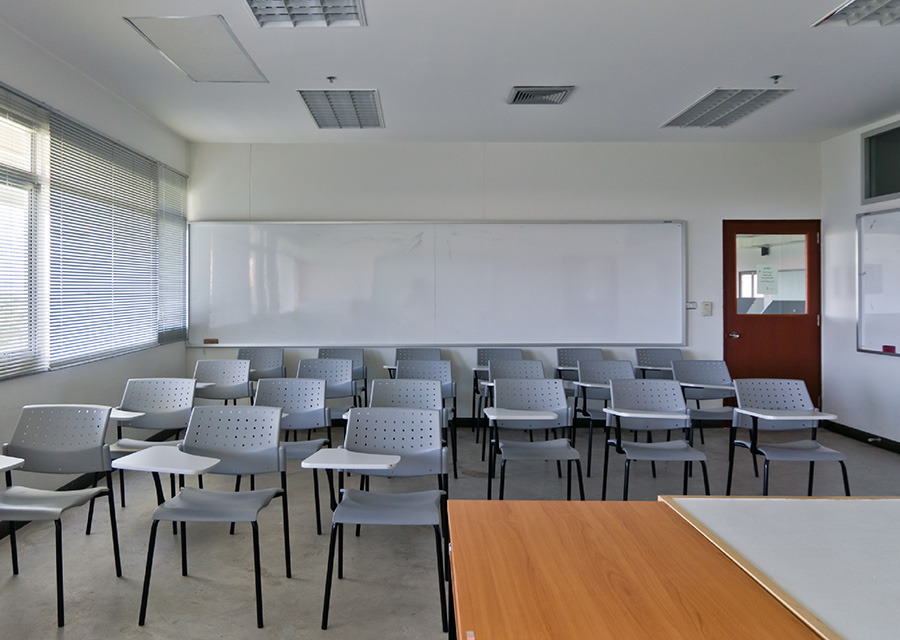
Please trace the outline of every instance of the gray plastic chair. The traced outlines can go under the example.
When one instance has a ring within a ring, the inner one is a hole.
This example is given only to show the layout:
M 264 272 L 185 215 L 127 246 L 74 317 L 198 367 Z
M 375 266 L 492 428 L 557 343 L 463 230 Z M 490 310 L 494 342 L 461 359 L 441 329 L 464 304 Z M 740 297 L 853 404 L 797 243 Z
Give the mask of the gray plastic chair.
M 276 497 L 282 497 L 286 577 L 291 578 L 289 527 L 287 500 L 285 452 L 280 442 L 281 408 L 256 406 L 227 407 L 204 406 L 193 409 L 182 449 L 188 453 L 216 458 L 221 460 L 211 473 L 241 476 L 273 472 L 281 473 L 281 487 L 261 489 L 244 492 L 217 491 L 185 487 L 174 497 L 166 501 L 154 511 L 149 543 L 139 619 L 139 626 L 145 622 L 157 529 L 160 521 L 180 522 L 182 575 L 187 575 L 187 551 L 186 522 L 249 522 L 252 528 L 256 594 L 257 626 L 263 628 L 263 613 L 258 523 L 258 514 Z
M 122 575 L 111 473 L 111 459 L 109 447 L 105 442 L 110 407 L 90 405 L 28 405 L 23 408 L 11 441 L 2 447 L 2 454 L 25 459 L 22 470 L 36 473 L 105 475 L 107 486 L 73 490 L 48 490 L 12 485 L 10 472 L 6 476 L 6 488 L 0 491 L 0 522 L 54 521 L 56 548 L 56 582 L 58 627 L 64 627 L 62 514 L 68 510 L 88 503 L 99 497 L 106 496 L 108 501 L 116 574 L 118 578 Z M 15 527 L 11 525 L 9 531 L 13 575 L 18 573 Z
M 704 443 L 703 422 L 720 422 L 731 423 L 733 416 L 733 408 L 728 406 L 702 408 L 701 402 L 707 400 L 721 400 L 735 397 L 734 389 L 718 389 L 684 386 L 682 388 L 686 401 L 694 401 L 695 407 L 689 408 L 689 414 L 694 432 L 699 432 L 701 444 Z M 681 383 L 688 383 L 702 385 L 733 386 L 733 382 L 726 363 L 722 360 L 672 360 L 674 379 Z
M 648 378 L 673 379 L 671 372 L 649 369 L 643 369 L 643 367 L 661 367 L 670 368 L 672 361 L 684 359 L 681 349 L 675 348 L 636 348 L 636 368 L 640 374 L 638 377 Z
M 623 500 L 628 500 L 628 492 L 630 465 L 631 461 L 665 461 L 684 462 L 683 493 L 687 495 L 689 471 L 693 462 L 700 462 L 703 474 L 705 493 L 709 496 L 709 484 L 705 454 L 693 448 L 687 410 L 679 383 L 673 380 L 613 379 L 611 383 L 611 404 L 613 409 L 621 409 L 672 414 L 684 414 L 683 418 L 674 419 L 662 418 L 648 418 L 608 416 L 608 425 L 615 427 L 615 437 L 606 441 L 601 499 L 605 499 L 608 473 L 609 449 L 614 446 L 616 452 L 625 455 Z M 630 442 L 622 439 L 622 429 L 648 432 L 657 431 L 684 430 L 687 439 L 657 442 Z
M 366 396 L 368 384 L 367 368 L 364 362 L 364 349 L 351 347 L 328 347 L 318 349 L 318 358 L 337 359 L 348 359 L 352 360 L 353 366 L 353 373 L 352 375 L 355 386 L 354 396 L 362 394 L 362 399 L 361 404 L 367 400 Z
M 286 378 L 286 372 L 284 364 L 284 349 L 275 347 L 243 347 L 238 350 L 237 359 L 250 360 L 250 369 L 249 377 L 252 383 L 265 378 Z
M 558 379 L 507 379 L 499 378 L 494 380 L 495 408 L 502 409 L 552 411 L 557 415 L 556 420 L 498 420 L 494 422 L 489 459 L 488 486 L 488 499 L 492 498 L 492 483 L 496 455 L 499 449 L 501 464 L 499 498 L 504 499 L 506 463 L 511 460 L 550 460 L 567 463 L 567 499 L 571 499 L 571 486 L 572 482 L 571 463 L 575 461 L 581 500 L 585 500 L 580 455 L 572 445 L 570 438 L 555 438 L 551 440 L 518 441 L 501 439 L 500 430 L 530 431 L 562 428 L 571 432 L 573 409 L 568 406 L 562 381 Z
M 474 370 L 473 377 L 472 417 L 479 420 L 482 418 L 480 406 L 476 412 L 476 401 L 480 402 L 481 396 L 481 389 L 480 380 L 487 380 L 488 378 L 486 369 L 491 360 L 522 360 L 524 356 L 523 349 L 519 348 L 497 347 L 485 347 L 477 349 L 476 356 L 476 366 L 485 368 L 484 370 Z
M 254 401 L 254 405 L 282 408 L 281 429 L 285 436 L 293 432 L 296 441 L 287 441 L 282 443 L 287 460 L 303 460 L 330 443 L 331 437 L 331 426 L 330 409 L 325 406 L 325 381 L 311 378 L 266 378 L 259 380 Z M 318 471 L 313 468 L 314 494 L 317 533 L 321 536 L 321 520 Z M 295 435 L 304 430 L 309 437 L 311 431 L 320 428 L 326 428 L 328 438 L 297 440 Z
M 407 347 L 405 348 L 397 348 L 395 352 L 395 363 L 404 360 L 442 360 L 441 348 L 421 347 Z
M 518 379 L 540 379 L 545 377 L 542 362 L 537 360 L 509 359 L 501 359 L 488 361 L 488 371 L 484 379 L 492 385 L 481 385 L 484 389 L 478 399 L 478 415 L 480 419 L 484 408 L 493 404 L 493 383 L 497 378 Z M 487 440 L 482 441 L 482 460 L 484 460 Z M 479 437 L 476 433 L 476 443 Z M 483 421 L 478 424 L 485 424 Z
M 322 619 L 322 630 L 327 628 L 336 544 L 338 548 L 338 579 L 343 578 L 343 525 L 426 525 L 434 528 L 443 631 L 448 631 L 446 599 L 444 588 L 444 554 L 447 546 L 442 543 L 443 514 L 446 507 L 446 490 L 447 485 L 446 450 L 442 445 L 441 435 L 442 419 L 441 411 L 393 407 L 389 408 L 351 408 L 347 424 L 344 446 L 348 451 L 385 454 L 399 454 L 402 460 L 394 469 L 379 471 L 378 475 L 402 477 L 438 475 L 440 489 L 407 493 L 380 493 L 350 489 L 343 490 L 342 498 L 333 515 Z
M 353 361 L 348 358 L 318 358 L 314 359 L 303 359 L 298 363 L 297 378 L 311 378 L 325 380 L 326 384 L 325 394 L 326 399 L 352 398 L 352 406 L 358 406 L 361 402 L 358 391 L 358 387 L 355 383 Z
M 438 360 L 398 360 L 396 375 L 397 379 L 438 380 L 441 384 L 441 397 L 443 401 L 452 400 L 445 425 L 449 432 L 449 439 L 453 462 L 453 470 L 454 478 L 458 478 L 457 457 L 457 434 L 455 421 L 457 416 L 457 389 L 456 384 L 452 379 L 452 367 L 450 361 Z
M 578 382 L 607 384 L 614 379 L 634 379 L 634 370 L 631 362 L 626 360 L 590 360 L 578 362 Z M 592 459 L 593 431 L 595 419 L 588 406 L 589 401 L 594 400 L 603 402 L 603 407 L 607 407 L 611 396 L 610 388 L 593 388 L 581 387 L 581 393 L 576 395 L 574 401 L 574 415 L 579 415 L 578 402 L 580 397 L 582 401 L 581 413 L 589 419 L 587 476 L 591 477 L 592 465 Z M 602 422 L 606 426 L 606 415 L 601 413 Z M 604 426 L 604 431 L 608 439 L 609 432 L 608 428 Z
M 213 386 L 195 389 L 195 398 L 223 400 L 226 405 L 230 399 L 236 405 L 238 399 L 252 397 L 249 378 L 250 361 L 237 359 L 229 360 L 217 360 L 198 360 L 195 365 L 194 378 L 198 383 L 213 383 Z
M 844 454 L 819 444 L 816 440 L 818 421 L 804 421 L 790 420 L 784 421 L 760 419 L 754 422 L 753 417 L 734 412 L 729 453 L 729 465 L 726 494 L 730 496 L 735 446 L 746 448 L 755 456 L 764 455 L 763 496 L 768 495 L 769 461 L 809 462 L 808 495 L 812 497 L 815 462 L 821 461 L 836 462 L 840 463 L 845 494 L 850 495 L 849 483 Z M 761 409 L 815 410 L 803 380 L 757 378 L 759 379 L 734 379 L 738 407 Z M 810 429 L 810 439 L 788 442 L 764 443 L 759 442 L 759 432 L 784 431 Z M 750 429 L 750 441 L 736 441 L 736 428 Z
M 195 380 L 190 378 L 139 378 L 128 380 L 120 405 L 120 409 L 146 414 L 141 417 L 126 421 L 119 421 L 117 427 L 117 441 L 110 448 L 113 459 L 154 446 L 177 446 L 182 440 L 153 441 L 149 440 L 123 438 L 123 428 L 150 430 L 157 432 L 172 431 L 179 433 L 187 428 L 193 404 L 195 389 Z M 119 471 L 121 507 L 125 507 L 125 490 L 124 471 Z
M 592 361 L 604 359 L 604 352 L 602 348 L 590 347 L 580 347 L 570 348 L 562 347 L 557 349 L 557 367 L 577 367 L 579 361 Z M 561 370 L 557 369 L 558 376 L 565 380 L 577 380 L 577 371 L 569 370 Z

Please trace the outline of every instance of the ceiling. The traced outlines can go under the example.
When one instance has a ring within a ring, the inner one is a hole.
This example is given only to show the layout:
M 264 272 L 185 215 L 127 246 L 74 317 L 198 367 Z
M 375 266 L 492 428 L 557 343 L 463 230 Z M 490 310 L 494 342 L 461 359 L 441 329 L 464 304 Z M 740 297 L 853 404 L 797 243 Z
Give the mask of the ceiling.
M 900 112 L 900 26 L 809 26 L 842 3 L 838 0 L 588 0 L 561 2 L 517 0 L 364 0 L 368 27 L 259 28 L 244 0 L 35 0 L 0 3 L 0 20 L 130 105 L 189 140 L 203 142 L 403 142 L 426 141 L 485 142 L 702 141 L 820 141 Z M 221 15 L 268 82 L 264 83 L 196 83 L 171 65 L 123 17 Z M 661 128 L 662 124 L 715 88 L 768 88 L 773 75 L 782 75 L 779 86 L 796 90 L 727 128 Z M 383 115 L 384 129 L 318 130 L 296 91 L 300 89 L 378 89 Z M 575 91 L 561 105 L 510 105 L 505 102 L 513 85 L 575 85 Z

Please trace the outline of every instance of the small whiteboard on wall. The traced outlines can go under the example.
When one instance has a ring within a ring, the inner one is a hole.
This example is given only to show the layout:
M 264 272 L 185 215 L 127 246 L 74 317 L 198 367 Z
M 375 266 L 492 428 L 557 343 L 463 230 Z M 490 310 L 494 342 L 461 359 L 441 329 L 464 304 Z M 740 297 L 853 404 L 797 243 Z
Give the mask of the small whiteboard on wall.
M 858 253 L 858 298 L 857 347 L 859 351 L 897 355 L 900 350 L 900 209 L 880 212 L 861 214 L 857 216 Z
M 685 223 L 675 222 L 457 223 L 194 223 L 190 225 L 190 344 L 213 338 L 220 344 L 296 346 L 339 345 L 357 346 L 527 344 L 641 344 L 682 345 L 685 337 Z

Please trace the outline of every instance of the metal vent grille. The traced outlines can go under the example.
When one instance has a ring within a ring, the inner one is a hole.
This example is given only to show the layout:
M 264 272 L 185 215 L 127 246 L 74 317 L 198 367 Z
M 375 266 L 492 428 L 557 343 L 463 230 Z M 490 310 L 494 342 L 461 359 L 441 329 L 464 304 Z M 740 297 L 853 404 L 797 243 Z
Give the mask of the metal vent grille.
M 890 24 L 900 24 L 900 0 L 851 0 L 844 3 L 812 25 L 813 27 L 825 24 L 838 24 L 843 23 L 849 26 L 861 24 L 877 24 L 881 26 L 886 26 Z
M 317 27 L 336 26 L 366 26 L 362 0 L 246 0 L 251 11 L 261 27 L 288 27 L 311 26 Z
M 717 88 L 706 95 L 682 112 L 664 124 L 663 127 L 726 127 L 741 119 L 777 99 L 793 91 L 793 89 L 727 89 Z
M 517 86 L 512 88 L 507 100 L 508 104 L 560 104 L 566 100 L 570 93 L 574 90 L 574 86 Z
M 384 128 L 377 91 L 373 90 L 299 90 L 298 92 L 303 99 L 311 115 L 320 129 L 341 128 Z

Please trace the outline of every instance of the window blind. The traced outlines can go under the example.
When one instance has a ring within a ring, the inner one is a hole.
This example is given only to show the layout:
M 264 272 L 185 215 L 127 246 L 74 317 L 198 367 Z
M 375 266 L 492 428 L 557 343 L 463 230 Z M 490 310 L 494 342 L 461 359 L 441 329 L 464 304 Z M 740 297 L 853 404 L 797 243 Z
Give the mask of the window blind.
M 162 164 L 159 168 L 158 289 L 158 340 L 160 344 L 186 340 L 187 290 L 186 282 L 187 264 L 187 237 L 186 204 L 187 178 Z

